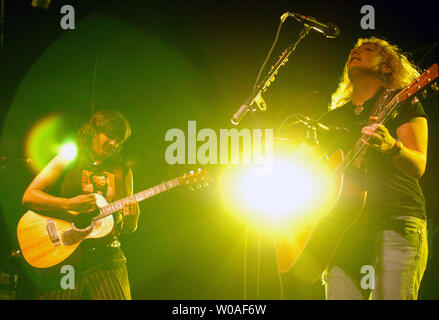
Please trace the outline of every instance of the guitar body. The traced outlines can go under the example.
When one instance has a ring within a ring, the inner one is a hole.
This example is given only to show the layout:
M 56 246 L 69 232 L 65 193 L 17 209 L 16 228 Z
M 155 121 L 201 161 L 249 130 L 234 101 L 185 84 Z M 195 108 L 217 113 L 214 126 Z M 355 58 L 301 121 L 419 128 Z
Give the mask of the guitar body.
M 52 218 L 39 214 L 30 210 L 23 215 L 18 224 L 17 229 L 17 237 L 24 259 L 31 265 L 38 268 L 48 268 L 60 263 L 69 257 L 85 239 L 101 238 L 107 235 L 112 231 L 114 224 L 113 216 L 111 215 L 99 220 L 91 222 L 89 226 L 78 226 L 73 222 L 68 222 L 60 219 Z M 99 194 L 95 194 L 99 208 L 107 205 L 107 201 Z M 79 216 L 84 214 L 76 214 Z
M 339 176 L 332 186 L 336 191 L 329 205 L 309 228 L 293 238 L 287 239 L 286 238 L 278 239 L 276 244 L 277 252 L 278 265 L 280 272 L 287 272 L 308 282 L 312 283 L 318 280 L 330 262 L 345 231 L 357 221 L 363 211 L 366 199 L 366 191 L 364 190 L 347 176 L 343 174 Z M 335 169 L 343 160 L 343 152 L 339 149 L 331 157 L 328 164 L 331 169 Z
M 60 263 L 72 255 L 81 243 L 85 240 L 89 241 L 107 236 L 113 229 L 114 225 L 113 214 L 123 209 L 127 200 L 139 202 L 178 186 L 188 186 L 195 190 L 209 184 L 209 173 L 205 170 L 199 169 L 195 171 L 191 171 L 183 176 L 178 177 L 132 195 L 108 204 L 104 196 L 94 193 L 98 209 L 93 212 L 81 213 L 71 212 L 67 214 L 63 212 L 52 212 L 50 217 L 31 211 L 26 212 L 19 221 L 17 228 L 17 236 L 21 251 L 26 261 L 35 268 L 48 268 Z

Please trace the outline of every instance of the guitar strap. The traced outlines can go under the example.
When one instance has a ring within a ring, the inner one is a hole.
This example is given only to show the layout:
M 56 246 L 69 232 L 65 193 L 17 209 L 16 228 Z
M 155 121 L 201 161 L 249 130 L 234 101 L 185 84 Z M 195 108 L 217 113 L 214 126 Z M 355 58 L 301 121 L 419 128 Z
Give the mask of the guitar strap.
M 118 200 L 127 196 L 126 193 L 124 181 L 123 176 L 123 170 L 122 165 L 117 165 L 114 171 L 115 183 L 116 190 L 115 191 L 115 195 L 117 200 Z
M 126 191 L 124 180 L 124 172 L 123 167 L 121 164 L 117 164 L 119 165 L 116 165 L 114 171 L 113 170 L 115 182 L 115 199 L 118 200 L 123 198 L 127 196 Z M 114 214 L 113 215 L 115 224 L 116 224 L 120 223 L 123 217 L 121 212 L 120 211 Z M 118 228 L 113 228 L 113 234 L 116 238 L 119 234 L 119 232 Z

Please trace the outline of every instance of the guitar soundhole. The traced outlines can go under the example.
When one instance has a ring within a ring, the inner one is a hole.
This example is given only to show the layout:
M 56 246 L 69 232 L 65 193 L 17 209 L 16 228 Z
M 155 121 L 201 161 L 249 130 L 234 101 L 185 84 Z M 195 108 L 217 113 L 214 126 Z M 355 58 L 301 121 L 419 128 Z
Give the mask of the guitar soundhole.
M 86 229 L 91 225 L 92 221 L 93 218 L 99 214 L 99 211 L 97 210 L 89 213 L 81 213 L 77 215 L 74 219 L 73 224 L 77 229 Z

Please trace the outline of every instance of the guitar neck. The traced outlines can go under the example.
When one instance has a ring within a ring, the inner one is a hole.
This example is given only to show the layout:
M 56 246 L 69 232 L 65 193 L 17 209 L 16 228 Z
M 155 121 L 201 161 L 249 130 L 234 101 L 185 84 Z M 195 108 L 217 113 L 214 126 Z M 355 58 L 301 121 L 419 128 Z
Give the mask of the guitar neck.
M 166 181 L 160 184 L 137 193 L 132 195 L 133 196 L 126 197 L 111 203 L 101 208 L 100 209 L 100 214 L 93 219 L 95 221 L 106 217 L 118 211 L 123 209 L 123 205 L 126 200 L 134 200 L 138 202 L 145 200 L 166 191 L 176 187 L 180 185 L 178 178 Z
M 345 158 L 336 169 L 334 172 L 334 176 L 337 177 L 346 171 L 352 163 L 356 161 L 358 157 L 362 154 L 366 146 L 361 140 L 365 140 L 367 142 L 371 141 L 371 137 L 366 135 L 362 135 L 357 141 L 352 149 L 346 154 Z M 383 114 L 379 115 L 379 119 L 374 123 L 385 124 L 392 114 L 397 110 L 400 105 L 399 95 L 395 95 L 392 99 L 388 104 L 386 109 L 384 110 Z

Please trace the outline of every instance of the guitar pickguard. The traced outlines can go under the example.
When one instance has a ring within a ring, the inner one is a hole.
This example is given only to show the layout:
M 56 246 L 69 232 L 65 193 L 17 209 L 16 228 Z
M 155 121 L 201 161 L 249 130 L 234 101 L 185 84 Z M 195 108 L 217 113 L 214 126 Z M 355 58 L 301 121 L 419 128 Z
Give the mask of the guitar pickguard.
M 80 242 L 87 238 L 87 237 L 93 230 L 94 225 L 90 225 L 87 229 L 74 229 L 76 228 L 69 229 L 63 232 L 61 236 L 62 241 L 63 245 L 68 246 L 70 246 Z

